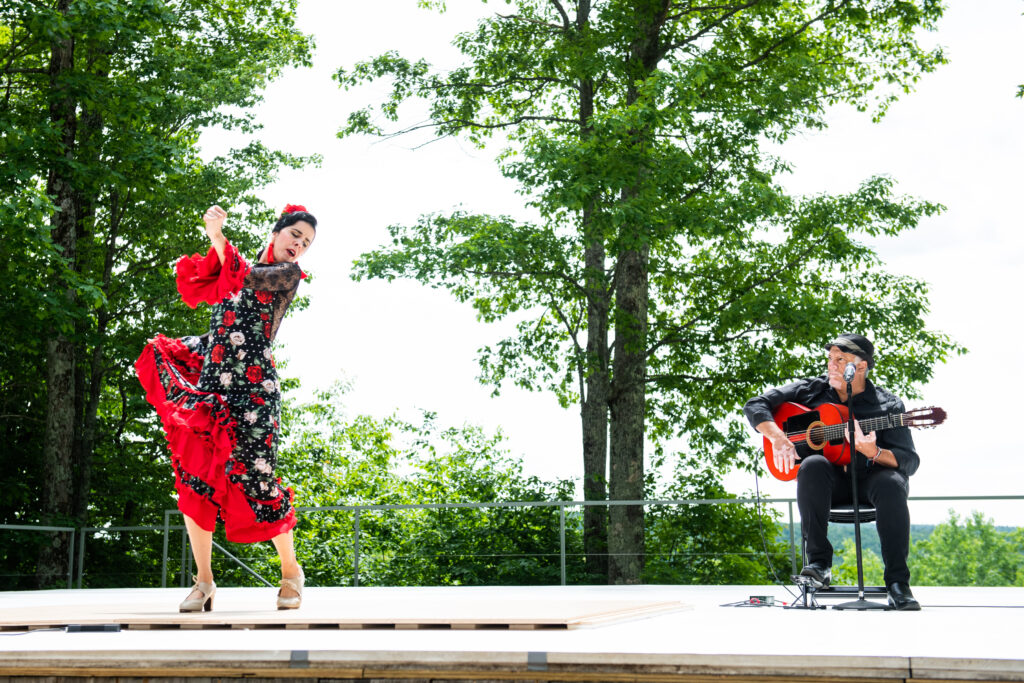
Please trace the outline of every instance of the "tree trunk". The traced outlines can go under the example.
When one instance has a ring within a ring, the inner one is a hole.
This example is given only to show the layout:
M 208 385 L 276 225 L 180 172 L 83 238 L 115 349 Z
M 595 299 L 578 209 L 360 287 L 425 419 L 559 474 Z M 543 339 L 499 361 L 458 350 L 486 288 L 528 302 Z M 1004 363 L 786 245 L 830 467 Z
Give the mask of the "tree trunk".
M 104 355 L 106 331 L 111 317 L 108 308 L 98 310 L 95 333 L 92 337 L 92 349 L 87 348 L 89 335 L 83 334 L 79 341 L 79 353 L 83 361 L 79 366 L 82 377 L 78 406 L 80 425 L 76 442 L 74 516 L 79 526 L 85 526 L 91 490 L 91 476 L 97 425 L 99 399 L 105 372 Z M 79 272 L 86 272 L 96 260 L 93 246 L 96 236 L 96 205 L 100 189 L 91 184 L 80 189 L 78 206 L 80 241 Z M 99 148 L 103 122 L 101 116 L 95 109 L 83 108 L 78 127 L 77 146 L 79 160 L 88 153 L 90 163 L 99 163 Z M 110 199 L 110 218 L 103 256 L 102 290 L 105 296 L 109 295 L 115 243 L 119 225 L 118 193 L 112 189 Z M 94 72 L 97 77 L 105 78 L 107 74 L 102 70 Z
M 610 474 L 609 491 L 611 500 L 643 500 L 645 495 L 644 465 L 646 372 L 649 289 L 649 243 L 645 225 L 626 225 L 620 228 L 615 280 L 615 335 L 611 393 L 610 450 Z M 644 564 L 644 508 L 640 506 L 615 506 L 610 509 L 609 547 L 609 583 L 640 583 Z M 627 87 L 626 104 L 634 105 L 641 95 L 635 84 L 655 71 L 661 56 L 659 39 L 670 5 L 669 0 L 645 0 L 635 4 L 636 32 L 631 48 L 630 61 L 636 72 L 636 79 Z M 642 165 L 637 167 L 636 186 L 622 192 L 620 199 L 625 205 L 634 200 L 644 191 L 647 173 Z M 651 138 L 649 130 L 637 129 L 631 135 L 640 159 Z
M 42 510 L 44 522 L 54 525 L 66 525 L 70 520 L 72 511 L 73 469 L 72 453 L 75 440 L 75 356 L 73 342 L 67 337 L 65 329 L 59 322 L 47 342 L 47 406 L 43 458 Z M 77 220 L 74 193 L 69 162 L 73 155 L 76 130 L 76 103 L 73 95 L 66 90 L 65 77 L 74 67 L 74 42 L 71 37 L 56 39 L 51 48 L 50 74 L 51 102 L 49 109 L 50 122 L 60 130 L 63 160 L 55 160 L 49 173 L 47 191 L 54 198 L 57 209 L 51 217 L 52 239 L 68 263 L 74 264 Z M 52 587 L 66 572 L 66 539 L 59 534 L 51 534 L 48 542 L 41 548 L 36 575 L 37 587 Z M 67 15 L 69 0 L 59 0 L 58 11 Z M 73 305 L 74 295 L 69 287 L 66 294 L 69 307 Z
M 608 359 L 608 318 L 610 306 L 606 273 L 606 251 L 603 232 L 594 224 L 594 205 L 595 201 L 583 211 L 581 220 L 585 246 L 585 288 L 587 295 L 587 341 L 584 377 L 585 392 L 581 399 L 581 412 L 583 455 L 583 487 L 584 501 L 607 501 L 609 363 Z M 594 580 L 606 583 L 608 572 L 608 508 L 596 505 L 584 507 L 584 548 L 587 574 Z M 579 102 L 580 137 L 585 140 L 591 135 L 594 104 L 594 86 L 591 78 L 581 78 L 578 86 Z M 589 0 L 582 0 L 577 4 L 576 27 L 581 32 L 587 28 L 591 4 Z
M 617 266 L 615 294 L 616 308 L 610 432 L 611 436 L 609 493 L 611 500 L 642 500 L 644 496 L 645 389 L 648 288 L 648 247 L 643 243 L 636 248 L 620 253 Z M 632 584 L 640 582 L 644 561 L 644 510 L 642 506 L 612 506 L 609 512 L 609 584 Z
M 598 235 L 588 238 L 585 253 L 588 320 L 585 371 L 586 395 L 581 407 L 584 467 L 583 488 L 585 500 L 606 501 L 607 497 L 609 368 L 608 359 L 608 318 L 610 305 L 605 273 L 605 248 L 603 238 Z M 608 509 L 603 506 L 584 506 L 584 551 L 586 555 L 587 573 L 596 580 L 606 582 L 608 574 Z M 583 216 L 585 233 L 594 231 L 592 214 L 588 209 Z

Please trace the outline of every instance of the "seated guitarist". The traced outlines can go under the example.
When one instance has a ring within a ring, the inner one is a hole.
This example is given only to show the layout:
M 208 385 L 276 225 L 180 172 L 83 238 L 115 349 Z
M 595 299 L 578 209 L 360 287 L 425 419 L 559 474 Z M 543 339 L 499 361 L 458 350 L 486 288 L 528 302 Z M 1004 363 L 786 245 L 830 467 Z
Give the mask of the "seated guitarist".
M 909 477 L 918 469 L 919 459 L 909 429 L 902 427 L 864 434 L 857 423 L 855 435 L 855 449 L 867 459 L 866 470 L 858 481 L 858 495 L 863 503 L 870 503 L 875 509 L 889 603 L 897 610 L 919 610 L 920 606 L 909 588 L 910 572 L 907 564 L 910 524 L 907 502 Z M 828 353 L 827 373 L 819 377 L 796 381 L 751 399 L 745 404 L 744 411 L 750 423 L 771 442 L 776 468 L 786 472 L 792 470 L 798 458 L 795 446 L 773 419 L 773 413 L 785 402 L 794 402 L 812 408 L 828 403 L 847 403 L 846 383 L 843 376 L 848 363 L 855 363 L 856 372 L 852 384 L 854 417 L 864 419 L 905 410 L 900 398 L 871 383 L 867 376 L 874 363 L 872 342 L 859 334 L 842 334 L 826 346 Z M 797 499 L 808 563 L 800 573 L 826 586 L 830 583 L 833 548 L 827 537 L 828 516 L 832 505 L 851 504 L 850 467 L 832 464 L 820 453 L 801 459 L 797 476 Z

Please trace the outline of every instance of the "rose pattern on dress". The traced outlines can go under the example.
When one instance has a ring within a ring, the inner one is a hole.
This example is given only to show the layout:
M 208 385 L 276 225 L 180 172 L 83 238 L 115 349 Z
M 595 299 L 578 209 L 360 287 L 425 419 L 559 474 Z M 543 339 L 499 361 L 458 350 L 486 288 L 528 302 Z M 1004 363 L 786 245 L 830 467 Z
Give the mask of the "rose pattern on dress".
M 257 365 L 251 365 L 246 370 L 246 376 L 249 381 L 254 384 L 262 383 L 263 378 L 263 372 L 261 367 Z
M 181 447 L 170 449 L 179 497 L 179 509 L 206 515 L 210 507 L 194 500 L 193 493 L 204 500 L 248 542 L 271 539 L 271 535 L 260 538 L 264 529 L 275 534 L 294 525 L 293 494 L 276 475 L 278 422 L 281 410 L 280 390 L 270 346 L 304 275 L 295 263 L 255 264 L 246 270 L 228 268 L 242 277 L 241 290 L 232 282 L 232 293 L 225 296 L 219 288 L 220 303 L 211 305 L 208 333 L 173 341 L 159 335 L 145 348 L 135 368 L 151 402 L 159 414 L 187 418 L 190 435 Z M 209 467 L 211 451 L 222 472 L 212 473 Z M 259 368 L 259 379 L 255 382 L 247 376 L 250 366 Z M 183 291 L 179 277 L 179 291 L 187 304 L 196 292 Z M 244 263 L 235 252 L 233 266 Z M 252 525 L 247 521 L 246 510 L 251 511 Z M 184 344 L 187 356 L 175 344 Z
M 257 519 L 262 522 L 273 522 L 281 519 L 291 511 L 291 494 L 279 484 L 276 476 L 277 444 L 274 436 L 280 416 L 280 394 L 267 331 L 270 324 L 264 319 L 273 316 L 274 297 L 272 293 L 243 288 L 237 296 L 229 297 L 212 307 L 208 358 L 200 375 L 199 385 L 222 395 L 235 419 L 235 449 L 225 468 L 229 481 L 243 492 Z M 192 485 L 186 474 L 181 480 L 199 493 L 198 487 Z

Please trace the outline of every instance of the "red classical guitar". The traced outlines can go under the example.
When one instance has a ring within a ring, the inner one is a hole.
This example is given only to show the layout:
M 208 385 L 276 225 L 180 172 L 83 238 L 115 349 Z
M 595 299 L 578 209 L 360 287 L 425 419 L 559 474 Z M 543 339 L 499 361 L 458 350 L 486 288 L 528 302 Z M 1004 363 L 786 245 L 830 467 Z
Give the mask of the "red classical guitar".
M 834 464 L 843 465 L 850 463 L 850 455 L 846 440 L 848 408 L 840 404 L 826 403 L 812 409 L 796 403 L 782 403 L 773 415 L 774 420 L 796 447 L 798 459 L 793 469 L 786 473 L 775 467 L 772 445 L 769 439 L 764 438 L 764 449 L 769 471 L 779 480 L 788 481 L 796 478 L 801 459 L 819 453 Z M 862 431 L 866 433 L 899 427 L 930 428 L 943 423 L 947 415 L 941 407 L 925 407 L 906 412 L 858 420 Z

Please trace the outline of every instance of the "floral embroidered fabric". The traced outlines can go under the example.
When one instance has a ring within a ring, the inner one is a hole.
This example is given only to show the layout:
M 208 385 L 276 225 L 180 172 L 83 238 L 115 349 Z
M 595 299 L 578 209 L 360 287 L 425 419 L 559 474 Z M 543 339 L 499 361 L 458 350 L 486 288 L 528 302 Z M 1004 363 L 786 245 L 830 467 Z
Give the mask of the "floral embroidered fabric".
M 270 345 L 303 275 L 294 263 L 260 264 L 250 268 L 229 244 L 224 268 L 217 270 L 209 258 L 192 257 L 178 267 L 178 284 L 186 303 L 205 301 L 224 295 L 212 305 L 209 333 L 176 341 L 159 335 L 145 348 L 136 365 L 139 378 L 163 422 L 172 456 L 180 509 L 210 531 L 219 517 L 224 522 L 228 540 L 240 542 L 265 541 L 292 528 L 295 523 L 291 490 L 284 488 L 276 474 L 280 408 L 280 387 Z

